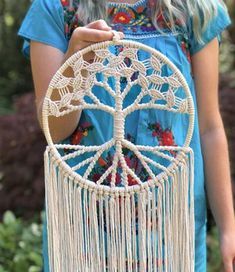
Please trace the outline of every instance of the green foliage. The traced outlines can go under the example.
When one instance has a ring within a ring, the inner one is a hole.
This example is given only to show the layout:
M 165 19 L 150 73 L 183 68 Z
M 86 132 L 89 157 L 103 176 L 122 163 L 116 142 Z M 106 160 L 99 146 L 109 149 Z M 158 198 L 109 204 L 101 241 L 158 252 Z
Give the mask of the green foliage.
M 3 221 L 0 225 L 0 272 L 19 272 L 23 271 L 34 272 L 40 272 L 42 268 L 42 258 L 41 254 L 42 240 L 42 225 L 34 222 L 24 222 L 20 219 L 16 218 L 12 212 L 6 211 L 3 217 Z
M 15 217 L 15 215 L 10 211 L 6 211 L 3 217 L 3 221 L 0 225 L 0 272 L 36 272 L 40 272 L 42 269 L 42 258 L 41 254 L 42 246 L 42 223 L 34 223 L 41 220 L 37 219 L 30 222 L 26 222 L 21 219 Z M 218 272 L 222 271 L 222 262 L 219 249 L 218 230 L 214 225 L 207 235 L 207 272 Z M 41 219 L 44 215 L 42 212 Z
M 210 272 L 221 272 L 222 270 L 222 261 L 221 259 L 219 245 L 218 230 L 216 226 L 214 226 L 210 231 L 207 236 L 207 258 L 208 264 L 207 271 Z
M 32 90 L 32 83 L 30 69 L 30 63 L 23 56 L 21 52 L 22 44 L 22 40 L 17 36 L 17 32 L 24 16 L 30 4 L 30 0 L 1 0 L 0 3 L 0 70 L 0 114 L 10 113 L 11 107 L 13 97 Z

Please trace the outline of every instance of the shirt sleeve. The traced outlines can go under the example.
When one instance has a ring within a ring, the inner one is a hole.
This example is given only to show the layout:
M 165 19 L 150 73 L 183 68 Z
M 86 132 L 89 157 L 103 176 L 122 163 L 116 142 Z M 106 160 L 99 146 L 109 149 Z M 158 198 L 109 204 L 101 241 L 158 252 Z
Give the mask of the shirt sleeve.
M 202 34 L 202 42 L 197 41 L 193 31 L 193 27 L 191 27 L 190 40 L 190 51 L 191 55 L 195 54 L 196 53 L 202 49 L 211 41 L 215 38 L 217 37 L 220 42 L 220 36 L 224 29 L 230 25 L 231 21 L 229 16 L 226 10 L 222 5 L 218 3 L 216 16 L 209 22 L 206 29 Z
M 18 35 L 24 39 L 23 47 L 22 51 L 25 56 L 28 57 L 30 56 L 30 42 L 31 40 L 43 43 L 54 47 L 60 50 L 64 53 L 66 52 L 68 44 L 64 31 L 64 19 L 63 8 L 59 0 L 34 0 L 29 9 L 22 23 L 18 32 Z

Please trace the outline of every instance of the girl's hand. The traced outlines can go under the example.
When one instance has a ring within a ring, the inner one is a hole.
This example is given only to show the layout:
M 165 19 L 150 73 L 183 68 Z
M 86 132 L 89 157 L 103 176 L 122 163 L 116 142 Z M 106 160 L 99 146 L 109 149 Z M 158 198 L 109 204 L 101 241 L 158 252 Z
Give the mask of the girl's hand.
M 110 40 L 112 40 L 112 39 L 114 35 L 111 26 L 110 28 L 104 20 L 97 20 L 83 27 L 79 27 L 74 30 L 70 40 L 67 52 L 66 52 L 64 61 L 65 61 L 72 55 L 78 51 L 94 43 Z M 125 36 L 122 32 L 118 32 L 118 33 L 121 39 Z M 92 56 L 87 56 L 88 60 L 92 59 Z
M 220 236 L 220 246 L 221 254 L 224 266 L 224 272 L 234 272 L 235 270 L 235 228 L 233 231 L 225 233 L 222 233 Z

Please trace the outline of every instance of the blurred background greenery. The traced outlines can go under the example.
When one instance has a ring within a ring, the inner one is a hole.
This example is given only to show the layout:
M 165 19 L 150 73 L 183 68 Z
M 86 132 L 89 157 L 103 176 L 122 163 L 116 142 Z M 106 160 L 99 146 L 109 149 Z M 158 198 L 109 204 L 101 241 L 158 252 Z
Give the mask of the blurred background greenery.
M 32 84 L 29 61 L 25 59 L 21 53 L 22 41 L 17 37 L 16 33 L 30 3 L 30 0 L 0 0 L 0 127 L 0 272 L 41 272 L 42 264 L 41 250 L 42 228 L 41 220 L 44 203 L 43 168 L 42 161 L 43 151 L 45 147 L 45 141 L 38 126 L 34 107 L 33 84 Z M 230 148 L 231 170 L 232 180 L 235 180 L 235 97 L 234 89 L 235 85 L 235 28 L 233 24 L 224 34 L 221 49 L 220 82 L 220 89 L 219 94 L 221 111 Z M 218 233 L 208 206 L 208 236 L 207 240 L 208 252 L 208 272 L 221 272 L 222 266 L 219 252 Z M 235 20 L 235 2 L 227 2 L 231 17 Z
M 8 113 L 12 111 L 12 105 L 13 99 L 23 93 L 28 92 L 32 90 L 32 83 L 30 75 L 30 68 L 26 59 L 20 54 L 20 50 L 22 42 L 16 35 L 16 33 L 28 6 L 30 1 L 28 0 L 13 1 L 1 0 L 0 3 L 0 59 L 1 66 L 0 71 L 0 114 L 4 114 Z

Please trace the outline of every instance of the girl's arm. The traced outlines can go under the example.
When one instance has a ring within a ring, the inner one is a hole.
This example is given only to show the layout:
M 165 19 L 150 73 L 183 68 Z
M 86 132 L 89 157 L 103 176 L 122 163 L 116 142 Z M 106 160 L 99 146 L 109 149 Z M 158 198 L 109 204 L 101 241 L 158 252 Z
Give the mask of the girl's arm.
M 37 112 L 39 121 L 42 127 L 42 104 L 51 79 L 56 72 L 65 61 L 73 54 L 79 50 L 93 43 L 113 39 L 113 33 L 104 20 L 99 20 L 89 24 L 86 26 L 75 29 L 72 35 L 67 52 L 64 54 L 59 50 L 51 46 L 42 43 L 31 41 L 30 46 L 30 55 L 33 78 L 35 90 Z M 60 141 L 71 135 L 76 128 L 80 118 L 81 112 L 74 112 L 59 118 L 55 117 L 49 117 L 49 125 L 52 138 L 54 142 Z M 122 33 L 119 33 L 121 38 L 123 37 Z M 69 76 L 68 72 L 67 76 Z
M 195 81 L 198 109 L 199 123 L 202 149 L 204 160 L 206 184 L 207 193 L 210 206 L 220 233 L 220 247 L 225 269 L 226 272 L 233 272 L 233 260 L 235 257 L 235 221 L 233 205 L 229 160 L 228 147 L 222 120 L 219 109 L 218 96 L 218 81 L 219 51 L 218 40 L 216 38 L 197 53 L 192 56 L 192 68 Z

